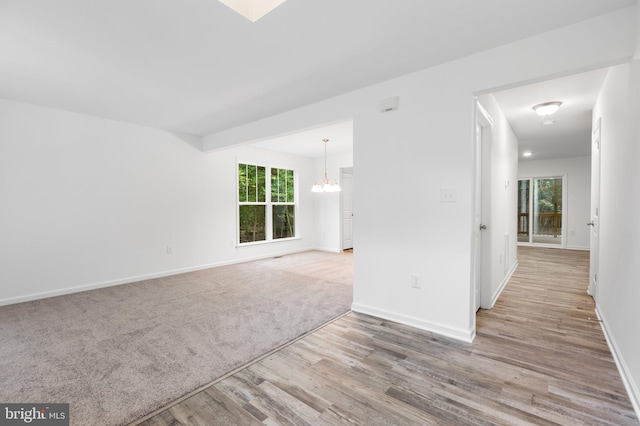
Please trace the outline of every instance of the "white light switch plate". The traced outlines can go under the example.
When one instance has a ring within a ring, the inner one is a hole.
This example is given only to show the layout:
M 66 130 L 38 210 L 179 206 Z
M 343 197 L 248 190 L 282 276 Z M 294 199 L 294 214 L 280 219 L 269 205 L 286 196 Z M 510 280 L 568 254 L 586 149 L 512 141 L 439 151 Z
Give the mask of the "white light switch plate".
M 441 191 L 441 197 L 440 201 L 444 203 L 456 202 L 457 200 L 456 188 L 442 188 Z

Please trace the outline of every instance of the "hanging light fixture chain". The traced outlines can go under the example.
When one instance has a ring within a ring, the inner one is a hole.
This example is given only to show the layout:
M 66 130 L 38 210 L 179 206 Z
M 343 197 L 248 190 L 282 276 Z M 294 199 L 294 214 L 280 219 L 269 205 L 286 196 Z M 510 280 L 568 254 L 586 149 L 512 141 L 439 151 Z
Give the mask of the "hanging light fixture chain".
M 326 139 L 323 139 L 324 145 L 324 176 L 325 182 L 328 181 L 327 166 L 327 142 L 330 140 Z

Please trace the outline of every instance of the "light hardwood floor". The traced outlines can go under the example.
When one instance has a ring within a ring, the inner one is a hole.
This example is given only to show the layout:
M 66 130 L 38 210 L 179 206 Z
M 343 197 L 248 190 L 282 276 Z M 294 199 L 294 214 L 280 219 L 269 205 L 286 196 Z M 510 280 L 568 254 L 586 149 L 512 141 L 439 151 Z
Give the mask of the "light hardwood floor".
M 522 247 L 518 253 L 520 265 L 493 309 L 477 313 L 477 338 L 468 344 L 417 329 L 359 314 L 351 313 L 156 415 L 142 424 L 157 425 L 432 425 L 634 425 L 638 423 L 595 315 L 593 301 L 586 293 L 588 278 L 588 252 Z

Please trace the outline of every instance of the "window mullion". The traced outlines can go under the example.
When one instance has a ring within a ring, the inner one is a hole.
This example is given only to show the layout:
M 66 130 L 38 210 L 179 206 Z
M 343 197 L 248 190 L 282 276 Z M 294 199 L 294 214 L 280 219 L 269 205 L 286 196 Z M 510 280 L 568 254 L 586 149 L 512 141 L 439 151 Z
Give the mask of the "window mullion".
M 272 171 L 271 167 L 267 167 L 266 170 L 265 182 L 266 202 L 266 240 L 269 241 L 273 240 L 273 220 L 272 213 L 273 209 L 272 204 L 272 177 L 271 175 Z M 268 181 L 268 186 L 266 185 Z

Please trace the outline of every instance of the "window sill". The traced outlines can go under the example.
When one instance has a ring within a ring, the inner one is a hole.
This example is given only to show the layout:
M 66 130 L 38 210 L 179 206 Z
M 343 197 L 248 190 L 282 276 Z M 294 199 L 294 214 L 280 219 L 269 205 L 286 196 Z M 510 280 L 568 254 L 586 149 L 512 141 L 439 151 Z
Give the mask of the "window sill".
M 291 241 L 301 240 L 303 238 L 299 237 L 293 237 L 289 238 L 285 238 L 268 240 L 251 242 L 242 243 L 236 244 L 236 248 L 240 248 L 254 246 L 276 243 Z

